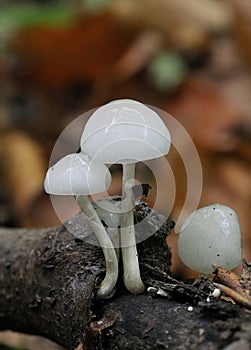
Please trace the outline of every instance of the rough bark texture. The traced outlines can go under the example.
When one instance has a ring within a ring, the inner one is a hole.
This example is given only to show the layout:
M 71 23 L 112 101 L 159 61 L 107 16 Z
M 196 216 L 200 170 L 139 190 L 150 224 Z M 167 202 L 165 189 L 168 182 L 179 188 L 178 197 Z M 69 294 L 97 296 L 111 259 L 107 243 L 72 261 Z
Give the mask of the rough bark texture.
M 251 339 L 251 330 L 250 315 L 242 309 L 223 302 L 209 303 L 203 303 L 199 306 L 194 306 L 193 311 L 189 313 L 187 304 L 161 298 L 156 299 L 146 295 L 135 296 L 129 295 L 124 295 L 117 298 L 105 306 L 102 310 L 103 322 L 109 324 L 108 320 L 117 320 L 112 326 L 105 329 L 98 333 L 96 324 L 91 324 L 89 331 L 89 342 L 86 349 L 103 349 L 107 350 L 128 349 L 138 350 L 163 349 L 200 349 L 229 349 L 241 350 L 250 349 Z M 232 348 L 227 348 L 228 344 L 232 344 L 239 345 Z M 98 326 L 102 329 L 102 318 Z M 90 333 L 93 335 L 91 343 L 90 339 Z
M 103 270 L 103 261 L 101 251 L 95 246 L 84 244 L 66 231 L 64 227 L 55 229 L 39 230 L 9 230 L 1 229 L 0 238 L 0 329 L 10 329 L 35 334 L 40 334 L 52 339 L 70 349 L 81 340 L 81 332 L 87 327 L 90 317 L 90 306 L 93 295 L 95 279 Z
M 155 226 L 157 220 L 163 220 L 162 228 L 147 240 L 141 243 L 138 248 L 143 279 L 147 286 L 153 286 L 148 294 L 135 296 L 126 292 L 120 278 L 116 294 L 111 300 L 99 301 L 94 298 L 96 289 L 104 275 L 104 261 L 101 249 L 95 245 L 86 243 L 86 239 L 91 242 L 93 237 L 90 227 L 82 215 L 78 215 L 59 228 L 34 230 L 12 229 L 1 229 L 0 236 L 0 329 L 8 329 L 46 336 L 69 349 L 74 349 L 83 341 L 81 349 L 194 349 L 249 349 L 251 344 L 251 321 L 250 312 L 238 306 L 221 301 L 205 302 L 207 293 L 192 286 L 179 283 L 168 276 L 170 265 L 170 252 L 164 242 L 172 224 L 155 213 L 144 222 L 143 231 Z M 140 220 L 145 217 L 147 208 L 142 207 L 136 214 L 136 219 Z M 187 306 L 194 304 L 193 312 L 188 312 Z

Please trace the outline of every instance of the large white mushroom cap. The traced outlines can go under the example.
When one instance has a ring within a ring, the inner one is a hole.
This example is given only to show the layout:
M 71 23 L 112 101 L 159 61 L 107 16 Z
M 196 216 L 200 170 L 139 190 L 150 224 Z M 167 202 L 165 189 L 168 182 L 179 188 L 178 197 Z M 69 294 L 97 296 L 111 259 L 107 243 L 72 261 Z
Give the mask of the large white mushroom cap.
M 166 126 L 158 114 L 151 109 L 140 102 L 128 99 L 122 99 L 113 101 L 99 108 L 95 111 L 87 122 L 81 140 L 81 146 L 82 150 L 95 160 L 107 163 L 133 163 L 163 156 L 169 152 L 171 141 L 170 133 Z
M 64 157 L 60 160 L 48 170 L 45 178 L 44 185 L 45 191 L 48 193 L 58 195 L 86 195 L 93 194 L 105 191 L 110 186 L 111 180 L 111 176 L 108 168 L 104 164 L 93 162 L 85 153 L 78 153 L 74 154 L 70 154 Z
M 232 269 L 238 265 L 241 260 L 241 231 L 237 215 L 234 210 L 224 205 L 218 204 L 214 204 L 199 209 L 193 212 L 187 219 L 180 231 L 178 243 L 178 252 L 181 259 L 186 265 L 195 270 L 207 274 L 212 273 L 212 264 L 216 264 L 228 270 Z

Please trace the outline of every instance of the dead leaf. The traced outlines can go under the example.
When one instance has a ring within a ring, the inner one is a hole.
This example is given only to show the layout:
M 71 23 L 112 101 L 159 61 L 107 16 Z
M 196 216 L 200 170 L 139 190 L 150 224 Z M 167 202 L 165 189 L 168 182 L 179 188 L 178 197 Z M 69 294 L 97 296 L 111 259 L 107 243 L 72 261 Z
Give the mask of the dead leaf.
M 178 31 L 185 33 L 184 28 L 188 30 L 193 28 L 193 33 L 197 32 L 202 33 L 229 28 L 232 16 L 230 6 L 226 3 L 213 2 L 209 0 L 191 0 L 188 2 L 184 0 L 175 1 L 171 0 L 143 0 L 129 0 L 125 1 L 121 0 L 115 2 L 112 7 L 112 10 L 114 17 L 138 27 L 155 28 L 167 34 L 176 37 Z M 188 44 L 184 41 L 183 41 L 184 45 Z M 141 10 L 143 6 L 144 11 Z
M 61 28 L 35 28 L 23 30 L 19 32 L 10 44 L 10 50 L 15 53 L 23 65 L 22 70 L 28 78 L 46 86 L 60 87 L 76 83 L 86 82 L 91 82 L 102 77 L 109 75 L 109 69 L 122 55 L 135 37 L 135 32 L 122 26 L 113 20 L 110 15 L 105 13 L 94 16 L 80 19 L 70 26 Z M 20 66 L 18 71 L 15 73 L 20 76 Z
M 156 31 L 152 30 L 153 31 L 144 31 L 138 35 L 122 56 L 122 57 L 118 59 L 111 69 L 111 75 L 109 80 L 114 81 L 122 81 L 129 78 L 145 67 L 149 60 L 162 46 L 163 42 L 163 38 L 161 34 Z
M 3 180 L 7 187 L 11 197 L 13 205 L 18 216 L 26 215 L 35 198 L 43 191 L 43 183 L 46 170 L 46 165 L 43 152 L 41 146 L 34 140 L 24 133 L 17 131 L 13 131 L 11 132 L 7 132 L 3 135 L 2 140 L 3 168 Z
M 211 82 L 201 75 L 194 75 L 189 77 L 184 81 L 179 94 L 176 99 L 169 103 L 166 109 L 180 121 L 191 135 L 199 148 L 204 149 L 218 151 L 229 151 L 237 147 L 238 142 L 238 138 L 234 136 L 233 129 L 241 122 L 241 116 L 238 109 L 226 98 L 221 94 L 216 85 Z
M 244 307 L 251 308 L 251 299 L 250 295 L 251 287 L 251 264 L 248 264 L 244 258 L 242 264 L 242 271 L 241 276 L 232 271 L 228 271 L 216 265 L 212 265 L 214 269 L 214 276 L 213 280 L 216 287 L 218 288 L 229 297 L 233 299 L 237 303 L 243 305 Z
M 243 258 L 242 265 L 243 267 L 240 278 L 240 284 L 241 288 L 245 291 L 247 295 L 251 296 L 251 264 L 249 263 L 244 259 Z
M 91 322 L 90 327 L 90 332 L 91 332 L 93 336 L 97 336 L 99 334 L 104 330 L 110 327 L 116 323 L 119 318 L 119 316 L 120 315 L 109 312 L 110 313 L 105 314 L 103 318 L 97 321 L 95 321 Z
M 250 46 L 251 36 L 251 2 L 244 0 L 231 0 L 232 5 L 233 9 L 234 19 L 234 25 L 233 27 L 237 44 L 239 45 L 240 51 L 247 63 L 251 64 L 251 50 Z
M 248 201 L 251 196 L 251 182 L 250 184 L 251 169 L 250 165 L 238 159 L 233 158 L 231 159 L 224 159 L 218 166 L 218 174 L 223 186 L 227 188 L 229 192 L 236 196 L 243 199 L 243 200 Z

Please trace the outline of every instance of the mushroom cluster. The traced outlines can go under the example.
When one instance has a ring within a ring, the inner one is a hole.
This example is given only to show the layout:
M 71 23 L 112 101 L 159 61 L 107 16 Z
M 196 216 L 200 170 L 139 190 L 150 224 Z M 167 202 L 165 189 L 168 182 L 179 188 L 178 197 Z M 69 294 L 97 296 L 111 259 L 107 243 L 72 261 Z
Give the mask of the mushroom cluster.
M 171 145 L 171 139 L 169 131 L 159 115 L 150 108 L 139 102 L 132 100 L 127 99 L 113 101 L 97 109 L 91 116 L 87 122 L 80 140 L 81 152 L 65 156 L 47 171 L 44 186 L 47 193 L 59 195 L 74 195 L 81 210 L 87 217 L 101 247 L 105 258 L 106 266 L 106 275 L 97 292 L 97 298 L 108 298 L 114 294 L 118 276 L 119 247 L 122 251 L 123 275 L 125 287 L 133 294 L 139 294 L 143 292 L 145 287 L 141 278 L 136 245 L 134 217 L 135 198 L 134 194 L 135 184 L 135 163 L 161 157 L 168 153 Z M 231 208 L 220 204 L 215 204 L 195 210 L 187 219 L 180 230 L 178 245 L 178 252 L 181 259 L 187 266 L 203 274 L 211 274 L 213 263 L 229 270 L 237 266 L 241 260 L 241 233 L 237 215 Z M 90 201 L 88 196 L 106 191 L 112 182 L 108 164 L 122 164 L 122 195 L 119 202 L 110 197 L 99 200 L 99 205 Z
M 122 182 L 122 196 L 119 208 L 113 203 L 107 203 L 103 208 L 103 212 L 110 209 L 118 214 L 117 224 L 120 228 L 120 240 L 124 273 L 124 282 L 126 287 L 131 293 L 138 294 L 144 292 L 144 285 L 141 279 L 140 274 L 136 244 L 133 209 L 135 205 L 135 200 L 133 194 L 133 187 L 135 183 L 135 164 L 140 161 L 148 160 L 166 155 L 170 150 L 171 139 L 169 131 L 164 123 L 157 113 L 143 104 L 133 100 L 126 99 L 113 101 L 97 109 L 86 123 L 81 139 L 81 152 L 77 154 L 72 154 L 65 157 L 48 170 L 45 180 L 45 191 L 52 194 L 75 195 L 78 204 L 89 220 L 92 227 L 103 250 L 106 262 L 106 276 L 99 289 L 98 294 L 99 298 L 105 298 L 111 295 L 115 287 L 118 276 L 118 260 L 114 244 L 114 237 L 110 237 L 109 232 L 102 224 L 99 216 L 99 212 L 88 199 L 88 195 L 102 192 L 110 186 L 111 176 L 106 164 L 122 164 L 123 169 Z

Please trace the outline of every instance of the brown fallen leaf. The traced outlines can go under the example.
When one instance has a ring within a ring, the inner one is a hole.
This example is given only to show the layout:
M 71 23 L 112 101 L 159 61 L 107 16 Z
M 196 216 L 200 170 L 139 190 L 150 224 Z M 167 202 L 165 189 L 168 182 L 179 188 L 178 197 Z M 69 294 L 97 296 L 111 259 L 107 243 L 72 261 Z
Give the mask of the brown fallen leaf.
M 209 150 L 218 152 L 233 151 L 237 146 L 239 141 L 232 131 L 240 124 L 242 118 L 238 109 L 226 98 L 222 94 L 216 84 L 211 81 L 201 74 L 188 76 L 183 82 L 178 96 L 168 103 L 168 105 L 164 108 L 177 118 L 191 135 L 197 147 L 203 150 Z
M 213 2 L 209 0 L 191 0 L 188 2 L 185 0 L 176 1 L 170 0 L 126 0 L 128 1 L 119 0 L 113 3 L 111 10 L 115 18 L 127 23 L 133 26 L 158 29 L 162 32 L 167 34 L 173 42 L 183 48 L 187 48 L 187 44 L 186 39 L 190 38 L 190 48 L 196 48 L 198 43 L 201 43 L 201 38 L 211 31 L 218 30 L 223 30 L 229 28 L 232 18 L 230 6 L 226 3 Z M 186 36 L 192 30 L 193 35 Z M 200 37 L 198 41 L 193 38 Z M 142 12 L 142 5 L 144 9 Z
M 242 262 L 243 267 L 240 278 L 240 284 L 242 289 L 245 290 L 246 294 L 250 296 L 251 292 L 251 263 L 247 263 L 247 262 L 244 258 Z
M 89 83 L 101 78 L 109 76 L 111 67 L 124 53 L 135 37 L 135 31 L 120 25 L 120 23 L 114 21 L 108 13 L 102 13 L 95 16 L 76 19 L 74 23 L 68 26 L 60 28 L 50 27 L 37 27 L 23 30 L 19 32 L 11 42 L 8 49 L 22 59 L 22 69 L 16 72 L 17 77 L 20 76 L 20 72 L 25 72 L 27 78 L 47 87 L 60 87 L 82 82 Z
M 240 275 L 232 271 L 225 270 L 221 267 L 216 265 L 212 265 L 214 269 L 213 273 L 215 275 L 213 279 L 214 284 L 218 288 L 229 297 L 233 299 L 237 303 L 242 305 L 247 308 L 251 308 L 251 299 L 250 295 L 251 287 L 251 264 L 248 264 L 244 258 L 242 261 L 242 271 Z
M 114 313 L 106 313 L 103 318 L 97 321 L 95 321 L 91 322 L 89 330 L 93 336 L 97 336 L 98 335 L 104 330 L 110 327 L 114 324 L 116 323 L 119 318 L 119 315 Z
M 215 283 L 215 286 L 220 289 L 223 293 L 227 294 L 232 300 L 237 302 L 237 303 L 242 305 L 245 307 L 250 309 L 251 307 L 251 299 L 244 296 L 243 296 L 237 292 L 230 288 L 224 285 L 217 283 Z M 222 298 L 225 299 L 226 301 L 226 298 Z M 235 302 L 230 301 L 233 303 Z
M 47 165 L 46 164 L 42 148 L 39 143 L 22 132 L 18 131 L 13 131 L 7 132 L 2 136 L 3 173 L 3 181 L 8 190 L 9 195 L 10 193 L 10 200 L 19 218 L 26 217 L 35 199 L 43 190 L 43 183 Z
M 119 315 L 111 311 L 106 313 L 105 314 L 100 320 L 91 322 L 88 330 L 83 335 L 84 341 L 82 346 L 81 344 L 74 350 L 79 350 L 92 349 L 96 348 L 96 344 L 100 342 L 100 338 L 102 335 L 102 331 L 107 329 L 114 325 L 116 323 L 120 316 Z
M 138 35 L 122 56 L 114 64 L 111 68 L 110 75 L 105 79 L 111 81 L 122 81 L 131 77 L 142 69 L 154 55 L 162 47 L 163 41 L 163 36 L 159 33 L 153 30 L 149 31 L 144 31 L 138 34 Z
M 251 51 L 250 47 L 251 33 L 251 4 L 249 1 L 241 0 L 231 0 L 231 4 L 233 9 L 234 23 L 233 27 L 237 45 L 239 45 L 240 51 L 242 53 L 243 57 L 249 65 L 251 62 Z

